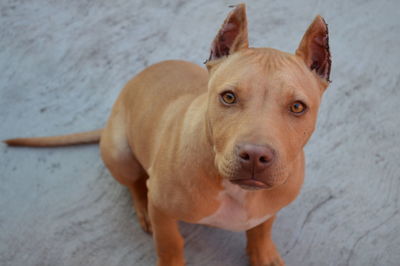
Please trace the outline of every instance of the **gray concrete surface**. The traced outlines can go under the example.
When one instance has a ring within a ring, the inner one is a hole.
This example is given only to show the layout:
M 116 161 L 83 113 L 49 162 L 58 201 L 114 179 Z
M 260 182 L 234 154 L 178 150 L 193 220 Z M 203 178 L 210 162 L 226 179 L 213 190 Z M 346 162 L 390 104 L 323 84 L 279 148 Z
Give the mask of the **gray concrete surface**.
M 315 15 L 321 13 L 330 25 L 330 40 L 333 57 L 332 84 L 324 96 L 317 130 L 307 148 L 307 177 L 301 196 L 291 205 L 282 211 L 274 228 L 274 238 L 288 266 L 333 265 L 400 265 L 400 147 L 400 114 L 400 1 L 348 1 L 248 1 L 248 13 L 251 45 L 275 47 L 287 51 L 294 51 L 304 31 Z M 53 135 L 102 127 L 114 101 L 124 83 L 144 67 L 163 59 L 184 59 L 201 64 L 208 55 L 209 44 L 233 1 L 180 1 L 76 0 L 52 1 L 2 0 L 0 7 L 0 139 L 18 136 Z M 49 149 L 9 148 L 0 144 L 0 265 L 154 265 L 155 259 L 151 238 L 140 231 L 127 190 L 113 180 L 99 158 L 97 145 Z M 189 265 L 247 265 L 244 235 L 201 226 L 182 224 L 182 231 L 186 239 L 186 254 Z

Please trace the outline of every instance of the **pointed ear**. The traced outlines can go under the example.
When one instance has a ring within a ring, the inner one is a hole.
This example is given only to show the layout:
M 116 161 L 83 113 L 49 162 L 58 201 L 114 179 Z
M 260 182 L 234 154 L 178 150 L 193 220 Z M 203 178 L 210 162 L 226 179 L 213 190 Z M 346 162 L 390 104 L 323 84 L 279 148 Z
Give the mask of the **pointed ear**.
M 331 64 L 331 57 L 329 49 L 329 44 L 328 27 L 323 18 L 318 15 L 314 20 L 305 33 L 301 42 L 297 50 L 296 51 L 296 55 L 300 56 L 304 61 L 311 71 L 315 71 L 324 81 L 330 82 L 329 78 L 330 74 Z
M 242 4 L 236 5 L 232 11 L 228 15 L 215 38 L 212 43 L 211 48 L 209 59 L 208 58 L 207 62 L 222 58 L 231 54 L 243 48 L 248 48 L 248 40 L 247 21 L 245 5 L 243 2 Z

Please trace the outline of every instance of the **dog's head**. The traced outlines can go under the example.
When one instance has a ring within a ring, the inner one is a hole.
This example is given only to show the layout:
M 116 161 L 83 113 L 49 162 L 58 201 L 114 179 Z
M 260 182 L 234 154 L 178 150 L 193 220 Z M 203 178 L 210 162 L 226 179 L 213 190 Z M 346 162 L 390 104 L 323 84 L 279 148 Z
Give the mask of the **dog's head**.
M 248 48 L 247 22 L 244 4 L 239 4 L 227 17 L 212 44 L 210 56 L 206 64 L 210 75 L 208 87 L 209 93 L 207 116 L 209 137 L 216 153 L 215 162 L 220 174 L 232 182 L 249 189 L 262 188 L 273 188 L 286 182 L 289 177 L 291 167 L 301 158 L 304 147 L 314 130 L 321 97 L 328 85 L 331 63 L 328 42 L 328 32 L 327 25 L 321 17 L 317 16 L 305 33 L 295 54 L 291 54 L 268 48 Z

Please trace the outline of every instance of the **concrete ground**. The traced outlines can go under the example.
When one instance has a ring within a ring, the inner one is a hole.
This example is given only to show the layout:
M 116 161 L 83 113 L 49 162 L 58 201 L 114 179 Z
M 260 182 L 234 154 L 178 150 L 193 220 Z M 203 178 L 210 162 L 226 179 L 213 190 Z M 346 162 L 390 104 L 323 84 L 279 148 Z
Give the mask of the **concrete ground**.
M 321 107 L 317 131 L 306 148 L 307 158 L 306 180 L 300 197 L 280 213 L 272 235 L 288 266 L 356 265 L 400 266 L 400 114 L 400 13 L 400 1 L 388 1 L 248 1 L 250 45 L 275 47 L 285 51 L 294 51 L 307 26 L 318 13 L 324 16 L 330 27 L 330 40 L 333 62 L 331 86 L 326 93 Z M 21 136 L 54 135 L 103 127 L 113 103 L 125 82 L 144 67 L 163 59 L 184 59 L 200 64 L 207 58 L 209 46 L 232 1 L 182 1 L 74 0 L 54 1 L 2 0 L 0 7 L 0 139 Z M 0 265 L 105 265 L 155 265 L 155 255 L 151 238 L 139 229 L 128 192 L 111 178 L 100 159 L 97 145 L 48 149 L 10 148 L 0 144 Z M 189 265 L 223 266 L 228 265 L 247 265 L 244 234 L 225 231 L 201 226 L 182 224 L 182 231 L 186 239 L 186 254 Z

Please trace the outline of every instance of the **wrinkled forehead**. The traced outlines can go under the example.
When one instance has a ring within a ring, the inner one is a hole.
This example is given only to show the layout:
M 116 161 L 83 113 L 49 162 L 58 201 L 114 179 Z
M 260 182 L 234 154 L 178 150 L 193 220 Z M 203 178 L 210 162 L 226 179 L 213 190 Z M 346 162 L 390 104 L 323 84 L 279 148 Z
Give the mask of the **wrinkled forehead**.
M 258 87 L 269 88 L 285 88 L 295 90 L 301 90 L 304 94 L 320 95 L 321 86 L 316 78 L 299 58 L 293 55 L 269 48 L 251 48 L 236 53 L 226 59 L 213 75 L 210 81 L 210 86 L 219 88 L 224 87 L 254 88 Z

